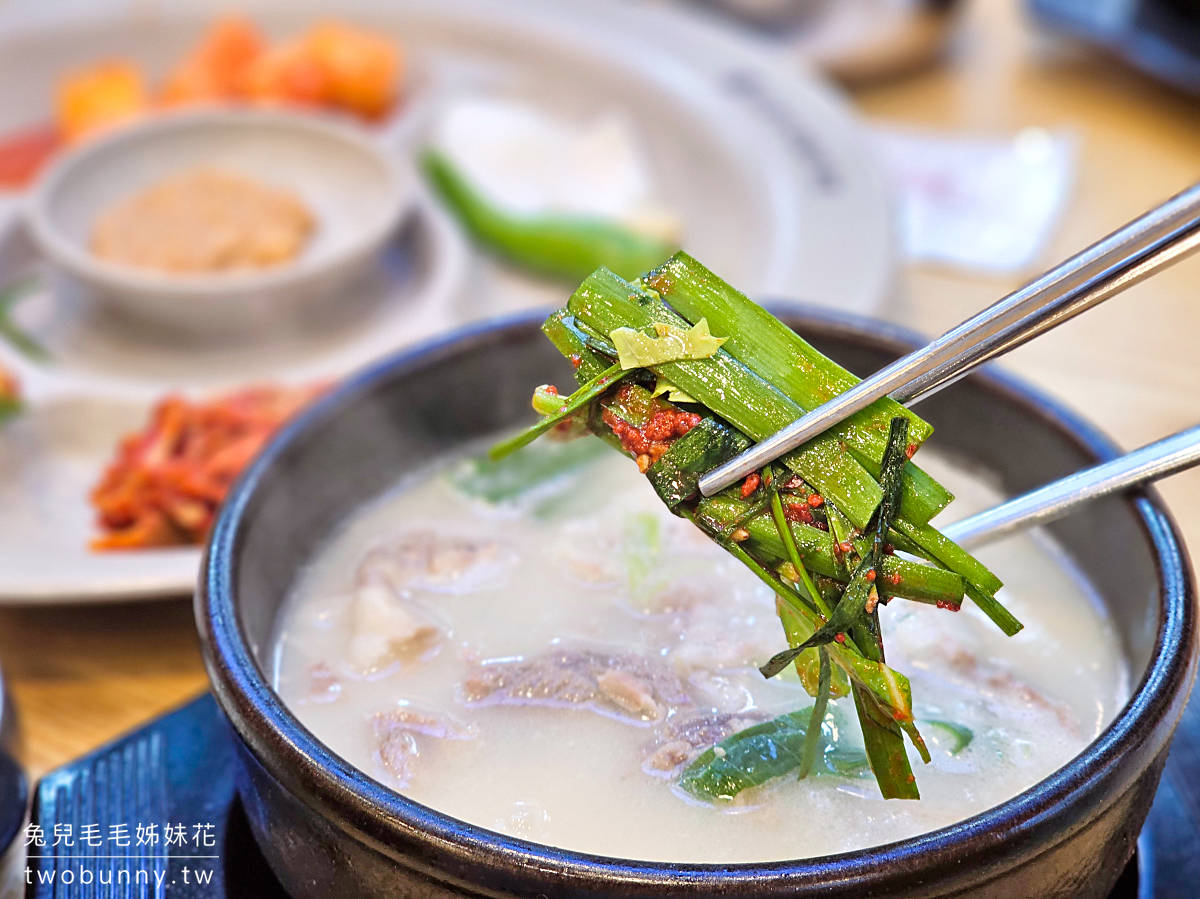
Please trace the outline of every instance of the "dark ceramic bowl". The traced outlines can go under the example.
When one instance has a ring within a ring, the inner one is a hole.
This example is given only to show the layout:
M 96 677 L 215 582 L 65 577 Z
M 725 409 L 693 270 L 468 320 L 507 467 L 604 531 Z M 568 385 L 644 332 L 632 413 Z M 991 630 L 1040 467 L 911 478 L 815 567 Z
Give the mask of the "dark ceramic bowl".
M 528 400 L 534 384 L 569 381 L 568 365 L 539 333 L 539 314 L 475 327 L 395 357 L 348 383 L 286 429 L 246 474 L 225 505 L 207 552 L 196 606 L 214 693 L 240 739 L 242 797 L 255 835 L 282 884 L 296 897 L 452 896 L 601 897 L 734 895 L 748 897 L 999 897 L 1105 897 L 1134 850 L 1195 672 L 1196 622 L 1191 569 L 1172 522 L 1155 492 L 1103 500 L 1051 528 L 1083 571 L 1090 571 L 1119 631 L 1138 686 L 1132 699 L 1095 742 L 1058 772 L 1019 796 L 974 818 L 924 836 L 849 854 L 787 862 L 719 866 L 649 863 L 583 855 L 500 835 L 412 802 L 349 766 L 300 725 L 269 686 L 264 669 L 274 619 L 300 568 L 344 518 L 432 456 L 532 419 Z M 1111 441 L 1046 398 L 1008 379 L 977 373 L 923 403 L 920 413 L 937 426 L 936 445 L 986 470 L 1009 492 L 1021 492 L 1115 453 Z M 860 374 L 871 372 L 911 348 L 914 338 L 882 325 L 794 310 L 782 317 L 825 352 Z

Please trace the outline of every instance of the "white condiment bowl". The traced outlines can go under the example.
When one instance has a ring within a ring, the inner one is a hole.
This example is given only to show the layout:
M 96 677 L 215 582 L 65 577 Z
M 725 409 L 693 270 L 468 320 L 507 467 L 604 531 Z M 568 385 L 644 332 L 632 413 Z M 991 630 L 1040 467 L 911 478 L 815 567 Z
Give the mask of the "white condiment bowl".
M 26 210 L 30 233 L 46 257 L 93 299 L 127 315 L 197 335 L 225 335 L 289 326 L 304 319 L 315 307 L 336 300 L 337 293 L 367 269 L 417 199 L 417 180 L 414 170 L 361 129 L 311 114 L 245 109 L 210 109 L 158 115 L 89 141 L 60 157 L 33 187 Z M 102 212 L 164 179 L 199 166 L 221 168 L 296 194 L 310 210 L 317 225 L 298 257 L 272 267 L 208 273 L 173 273 L 127 266 L 97 257 L 90 248 L 93 229 Z

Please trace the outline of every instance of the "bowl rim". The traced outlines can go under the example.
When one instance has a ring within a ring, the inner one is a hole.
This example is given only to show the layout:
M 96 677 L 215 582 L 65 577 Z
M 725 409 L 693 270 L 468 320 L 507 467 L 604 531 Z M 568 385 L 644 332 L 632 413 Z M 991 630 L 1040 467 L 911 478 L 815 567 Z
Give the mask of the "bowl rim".
M 34 241 L 49 260 L 76 277 L 115 292 L 159 293 L 187 296 L 211 295 L 220 292 L 232 294 L 286 287 L 325 274 L 362 256 L 385 241 L 416 202 L 419 181 L 414 166 L 354 121 L 328 112 L 232 106 L 160 111 L 89 138 L 55 158 L 36 181 L 24 204 L 24 220 Z M 386 201 L 379 219 L 336 250 L 318 258 L 304 258 L 257 270 L 203 273 L 170 273 L 124 265 L 96 257 L 64 235 L 50 209 L 63 183 L 104 154 L 127 151 L 128 147 L 164 134 L 197 130 L 248 127 L 298 131 L 339 142 L 348 151 L 369 159 L 380 168 L 386 188 Z
M 633 860 L 565 850 L 508 836 L 460 820 L 408 799 L 342 760 L 294 718 L 257 666 L 238 619 L 234 588 L 240 538 L 246 517 L 256 507 L 258 485 L 297 438 L 345 405 L 400 374 L 539 326 L 550 310 L 539 309 L 479 322 L 400 352 L 357 374 L 285 427 L 243 475 L 229 495 L 207 545 L 194 605 L 204 658 L 218 702 L 252 756 L 292 795 L 314 812 L 401 865 L 451 883 L 456 882 L 448 858 L 467 865 L 537 871 L 557 882 L 620 884 L 623 891 L 668 887 L 679 892 L 739 888 L 751 895 L 774 896 L 809 887 L 897 884 L 919 872 L 937 871 L 978 885 L 1051 850 L 1062 840 L 1036 840 L 1039 833 L 1076 809 L 1101 813 L 1123 795 L 1096 788 L 1115 777 L 1130 784 L 1166 746 L 1185 705 L 1197 669 L 1197 612 L 1191 564 L 1178 531 L 1156 490 L 1142 489 L 1126 498 L 1154 555 L 1160 618 L 1148 667 L 1123 708 L 1096 738 L 1064 766 L 1011 799 L 955 824 L 899 841 L 845 853 L 791 860 L 741 863 L 682 863 Z M 1120 453 L 1115 443 L 1077 414 L 1016 378 L 988 367 L 969 376 L 1002 397 L 1015 400 L 1090 456 L 1103 461 Z M 925 344 L 914 332 L 875 319 L 792 303 L 767 303 L 784 321 L 807 320 L 827 334 L 888 351 Z M 435 847 L 420 858 L 404 856 L 389 839 Z M 974 868 L 960 864 L 967 852 L 984 860 Z

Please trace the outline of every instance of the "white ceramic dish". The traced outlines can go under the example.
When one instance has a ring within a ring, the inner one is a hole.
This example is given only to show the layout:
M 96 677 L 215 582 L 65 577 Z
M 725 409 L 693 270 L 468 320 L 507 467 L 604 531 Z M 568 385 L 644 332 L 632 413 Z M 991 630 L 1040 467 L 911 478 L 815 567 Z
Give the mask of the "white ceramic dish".
M 360 129 L 312 115 L 271 111 L 209 109 L 155 116 L 88 142 L 58 158 L 32 189 L 27 208 L 30 232 L 47 258 L 94 293 L 97 300 L 132 316 L 191 333 L 225 335 L 260 331 L 312 312 L 361 275 L 415 202 L 417 178 L 411 168 Z M 88 247 L 97 218 L 109 207 L 169 177 L 199 166 L 212 166 L 291 192 L 311 211 L 317 223 L 314 233 L 297 259 L 263 270 L 193 274 L 158 272 L 117 264 L 95 256 Z
M 413 112 L 466 93 L 511 96 L 571 117 L 618 105 L 637 126 L 660 199 L 679 215 L 690 251 L 753 295 L 798 299 L 865 313 L 877 308 L 889 292 L 894 270 L 893 238 L 885 181 L 855 120 L 827 86 L 777 65 L 761 47 L 657 8 L 575 2 L 448 0 L 380 4 L 350 0 L 337 13 L 395 35 L 406 49 Z M 534 306 L 560 305 L 568 285 L 531 279 L 466 248 L 456 230 L 423 195 L 415 213 L 365 284 L 347 293 L 324 320 L 253 344 L 193 343 L 118 321 L 67 291 L 44 291 L 19 304 L 15 317 L 54 354 L 49 366 L 27 360 L 0 342 L 0 358 L 25 380 L 31 411 L 0 432 L 0 603 L 120 600 L 191 592 L 197 554 L 189 550 L 95 554 L 85 550 L 93 525 L 86 494 L 109 458 L 117 435 L 143 423 L 148 405 L 171 389 L 203 393 L 266 378 L 294 382 L 335 376 L 452 325 Z M 0 10 L 0 130 L 45 116 L 47 87 L 64 67 L 101 56 L 137 53 L 152 75 L 170 64 L 222 5 L 182 0 L 147 17 L 139 6 L 12 0 Z M 322 10 L 299 0 L 286 6 L 248 3 L 243 10 L 277 34 L 295 33 Z M 0 284 L 20 274 L 38 259 L 18 230 L 0 245 Z M 409 115 L 408 136 L 420 135 L 422 115 Z
M 337 315 L 309 329 L 282 331 L 264 342 L 180 342 L 153 329 L 140 330 L 84 303 L 81 309 L 46 288 L 22 301 L 17 312 L 27 330 L 49 346 L 55 357 L 44 365 L 0 347 L 3 364 L 14 370 L 22 382 L 27 409 L 0 431 L 0 604 L 115 601 L 186 595 L 194 586 L 200 555 L 199 547 L 99 553 L 87 549 L 96 532 L 88 496 L 122 435 L 143 426 L 151 405 L 173 390 L 200 397 L 249 382 L 309 383 L 334 379 L 398 347 L 452 327 L 467 265 L 467 249 L 450 221 L 423 196 L 412 217 L 348 300 L 356 314 L 344 321 Z M 38 262 L 33 248 L 17 230 L 0 247 L 0 264 L 24 269 Z

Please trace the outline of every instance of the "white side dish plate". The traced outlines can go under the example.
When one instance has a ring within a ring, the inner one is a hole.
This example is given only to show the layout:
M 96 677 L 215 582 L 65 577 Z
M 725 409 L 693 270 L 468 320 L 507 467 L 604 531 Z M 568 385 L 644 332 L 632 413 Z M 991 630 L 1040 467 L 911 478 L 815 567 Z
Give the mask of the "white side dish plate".
M 439 103 L 470 96 L 510 97 L 580 121 L 616 107 L 638 129 L 658 200 L 678 217 L 687 250 L 754 296 L 801 300 L 865 313 L 875 309 L 891 289 L 895 262 L 889 204 L 883 177 L 853 116 L 831 89 L 776 62 L 764 48 L 661 8 L 515 0 L 381 3 L 358 0 L 339 5 L 336 15 L 394 35 L 406 54 L 408 99 L 390 136 L 402 150 L 420 139 Z M 325 320 L 259 340 L 219 344 L 192 342 L 101 312 L 52 279 L 15 309 L 17 321 L 51 351 L 50 363 L 35 362 L 0 342 L 0 362 L 16 371 L 25 388 L 29 409 L 0 432 L 0 603 L 114 601 L 191 593 L 197 575 L 198 549 L 89 553 L 94 520 L 87 497 L 122 433 L 142 426 L 152 403 L 173 389 L 197 396 L 257 381 L 300 383 L 338 377 L 391 351 L 469 321 L 536 306 L 559 305 L 570 286 L 528 278 L 470 249 L 457 229 L 424 194 L 380 263 Z M 0 132 L 46 118 L 54 78 L 65 68 L 108 56 L 134 56 L 152 77 L 161 73 L 226 6 L 213 2 L 79 4 L 65 0 L 12 0 L 0 14 Z M 304 1 L 286 4 L 248 3 L 242 10 L 272 34 L 294 33 L 329 10 Z M 14 217 L 0 239 L 0 287 L 44 266 Z

